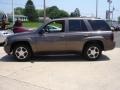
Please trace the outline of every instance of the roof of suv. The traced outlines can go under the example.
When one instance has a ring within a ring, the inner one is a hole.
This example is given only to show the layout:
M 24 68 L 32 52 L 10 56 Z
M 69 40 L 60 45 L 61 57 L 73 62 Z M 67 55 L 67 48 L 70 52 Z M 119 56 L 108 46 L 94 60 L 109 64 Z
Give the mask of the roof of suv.
M 104 19 L 96 18 L 92 18 L 86 17 L 88 18 L 76 17 L 72 17 L 68 18 L 63 18 L 53 19 L 53 21 L 56 20 L 102 20 Z

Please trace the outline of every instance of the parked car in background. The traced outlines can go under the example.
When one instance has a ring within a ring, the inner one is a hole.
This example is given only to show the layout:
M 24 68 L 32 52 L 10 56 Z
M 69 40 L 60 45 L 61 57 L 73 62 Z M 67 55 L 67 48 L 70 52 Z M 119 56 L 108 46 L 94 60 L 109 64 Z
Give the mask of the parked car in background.
M 2 11 L 0 11 L 0 45 L 3 45 L 5 41 L 5 40 L 9 35 L 13 35 L 14 33 L 13 34 L 12 30 L 7 29 L 7 27 L 5 26 L 9 25 L 8 18 L 7 14 L 6 14 Z
M 14 34 L 12 30 L 0 30 L 0 45 L 4 44 L 7 37 Z
M 112 29 L 113 27 L 114 31 L 120 31 L 120 24 L 117 22 L 113 22 L 112 25 Z
M 48 30 L 53 31 L 60 31 L 62 29 L 58 27 L 53 25 L 49 25 L 46 27 L 46 30 L 50 31 Z
M 115 47 L 114 36 L 112 31 L 109 26 L 104 20 L 91 18 L 64 18 L 62 19 L 56 19 L 49 22 L 41 27 L 36 31 L 28 32 L 17 34 L 13 35 L 15 36 L 10 36 L 6 39 L 4 48 L 5 52 L 9 55 L 13 55 L 20 61 L 22 61 L 29 60 L 31 56 L 35 55 L 33 54 L 48 52 L 49 55 L 49 52 L 62 52 L 66 53 L 70 52 L 75 53 L 81 52 L 84 57 L 89 60 L 96 60 L 101 56 L 102 52 L 102 51 L 111 50 Z M 60 28 L 58 29 L 60 30 L 56 29 L 47 28 L 52 25 L 56 25 Z
M 115 27 L 114 28 L 115 31 L 120 31 L 120 25 Z

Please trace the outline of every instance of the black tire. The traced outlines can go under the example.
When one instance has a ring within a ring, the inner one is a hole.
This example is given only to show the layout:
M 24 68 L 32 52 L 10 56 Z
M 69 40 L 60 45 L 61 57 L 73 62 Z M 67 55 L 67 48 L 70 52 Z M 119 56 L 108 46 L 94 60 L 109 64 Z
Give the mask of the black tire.
M 21 44 L 19 44 L 15 46 L 14 45 L 13 54 L 16 58 L 18 61 L 28 61 L 32 55 L 32 53 L 31 48 L 27 45 Z M 21 54 L 21 55 L 20 56 L 20 54 Z
M 101 57 L 102 51 L 101 46 L 97 44 L 90 44 L 86 45 L 83 51 L 83 55 L 85 59 L 86 58 L 88 60 L 95 60 L 99 59 L 100 55 Z

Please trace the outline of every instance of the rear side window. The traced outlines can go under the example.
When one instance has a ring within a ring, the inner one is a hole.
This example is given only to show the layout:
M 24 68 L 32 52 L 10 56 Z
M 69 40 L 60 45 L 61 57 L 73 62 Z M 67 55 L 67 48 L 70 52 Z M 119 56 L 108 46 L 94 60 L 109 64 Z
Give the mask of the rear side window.
M 69 20 L 69 31 L 87 31 L 87 28 L 83 20 Z
M 110 29 L 109 25 L 103 20 L 88 20 L 88 21 L 92 27 L 94 31 L 95 30 L 98 30 L 109 31 Z

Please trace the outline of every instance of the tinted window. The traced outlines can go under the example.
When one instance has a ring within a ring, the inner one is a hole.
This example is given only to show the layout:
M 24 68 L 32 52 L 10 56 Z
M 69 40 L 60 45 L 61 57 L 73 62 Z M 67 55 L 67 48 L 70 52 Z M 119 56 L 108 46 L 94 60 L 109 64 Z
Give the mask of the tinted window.
M 87 31 L 87 28 L 83 20 L 69 20 L 69 31 Z
M 88 31 L 88 30 L 83 20 L 81 20 L 82 31 Z
M 109 30 L 110 30 L 110 27 L 109 26 L 105 21 L 101 20 L 89 20 L 88 22 L 90 23 L 94 31 L 95 30 L 106 30 L 104 31 Z

